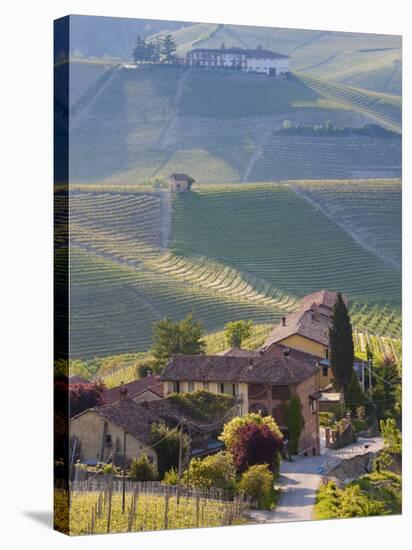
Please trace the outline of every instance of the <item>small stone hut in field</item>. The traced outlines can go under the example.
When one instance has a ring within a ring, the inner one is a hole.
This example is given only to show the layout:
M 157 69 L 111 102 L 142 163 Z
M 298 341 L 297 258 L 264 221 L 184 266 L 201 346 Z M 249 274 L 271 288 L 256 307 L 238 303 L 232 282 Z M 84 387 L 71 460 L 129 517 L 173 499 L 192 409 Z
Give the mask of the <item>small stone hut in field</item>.
M 196 181 L 192 177 L 185 173 L 172 173 L 169 178 L 171 186 L 171 190 L 174 192 L 185 192 L 190 191 L 192 184 Z

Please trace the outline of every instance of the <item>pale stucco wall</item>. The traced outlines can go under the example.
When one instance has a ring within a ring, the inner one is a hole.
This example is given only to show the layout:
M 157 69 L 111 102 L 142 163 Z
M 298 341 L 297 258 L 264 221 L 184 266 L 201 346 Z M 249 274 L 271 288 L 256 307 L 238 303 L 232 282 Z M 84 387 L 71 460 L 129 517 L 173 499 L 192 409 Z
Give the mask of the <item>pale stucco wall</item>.
M 102 456 L 101 452 L 105 420 L 93 410 L 86 412 L 70 421 L 70 437 L 76 436 L 80 442 L 81 446 L 80 461 L 105 461 L 108 455 Z M 152 449 L 147 449 L 143 443 L 130 434 L 126 434 L 126 460 L 132 460 L 137 458 L 143 453 L 152 458 L 154 464 L 157 464 L 157 457 L 156 452 Z M 123 447 L 124 429 L 113 423 L 108 421 L 106 433 L 111 435 L 112 445 L 116 446 L 116 438 L 119 438 L 119 451 L 123 452 Z

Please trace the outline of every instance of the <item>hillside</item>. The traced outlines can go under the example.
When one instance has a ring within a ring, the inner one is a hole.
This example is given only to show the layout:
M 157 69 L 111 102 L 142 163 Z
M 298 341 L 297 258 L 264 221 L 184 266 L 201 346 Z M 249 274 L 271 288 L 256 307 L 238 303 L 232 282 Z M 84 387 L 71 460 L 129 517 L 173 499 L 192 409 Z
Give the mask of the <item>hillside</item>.
M 246 48 L 255 48 L 259 44 L 264 48 L 291 56 L 291 69 L 307 72 L 314 76 L 326 78 L 338 82 L 379 92 L 401 95 L 402 59 L 402 48 L 400 36 L 359 33 L 349 33 L 320 30 L 306 30 L 230 25 L 194 24 L 172 33 L 180 54 L 184 54 L 194 47 L 206 47 L 219 48 L 223 42 L 227 46 L 236 46 Z
M 71 173 L 73 182 L 111 182 L 136 184 L 151 178 L 167 176 L 171 171 L 188 171 L 198 181 L 207 183 L 331 178 L 400 177 L 401 142 L 380 137 L 311 138 L 298 136 L 279 139 L 276 132 L 282 128 L 285 120 L 301 125 L 323 125 L 330 119 L 335 125 L 358 128 L 373 122 L 400 132 L 400 100 L 387 95 L 377 95 L 339 85 L 337 89 L 330 90 L 330 83 L 301 74 L 290 80 L 278 80 L 259 75 L 247 75 L 229 71 L 200 71 L 161 66 L 134 69 L 110 69 L 95 79 L 74 107 L 71 128 Z M 84 63 L 72 66 L 72 72 L 85 71 Z M 83 78 L 78 75 L 75 83 Z
M 71 198 L 70 236 L 71 240 L 70 279 L 72 314 L 70 320 L 71 356 L 85 358 L 127 352 L 145 351 L 150 347 L 153 322 L 166 316 L 178 319 L 191 312 L 202 321 L 207 334 L 220 331 L 228 320 L 250 318 L 256 323 L 269 325 L 294 308 L 300 296 L 322 287 L 338 288 L 350 295 L 355 322 L 358 329 L 399 337 L 400 274 L 397 268 L 353 240 L 344 225 L 337 225 L 295 191 L 298 184 L 332 207 L 338 196 L 342 196 L 342 204 L 337 212 L 337 219 L 349 224 L 352 207 L 350 192 L 355 182 L 330 181 L 316 187 L 316 181 L 285 184 L 243 184 L 195 185 L 195 192 L 171 198 L 168 192 L 140 186 L 108 185 L 78 185 L 73 187 Z M 360 198 L 358 219 L 351 229 L 364 239 L 373 231 L 376 245 L 390 257 L 391 240 L 396 239 L 400 206 L 399 181 L 380 182 L 385 193 L 374 193 L 374 182 L 359 180 L 356 184 Z M 379 206 L 379 227 L 373 216 L 361 215 L 369 202 L 371 212 Z M 57 262 L 64 261 L 64 249 L 56 254 Z

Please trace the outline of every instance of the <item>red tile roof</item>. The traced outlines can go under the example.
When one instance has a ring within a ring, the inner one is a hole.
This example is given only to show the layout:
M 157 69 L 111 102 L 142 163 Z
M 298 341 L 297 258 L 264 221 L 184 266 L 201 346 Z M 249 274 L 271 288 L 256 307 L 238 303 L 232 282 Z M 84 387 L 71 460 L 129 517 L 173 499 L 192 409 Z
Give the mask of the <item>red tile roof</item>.
M 262 347 L 263 351 L 269 348 L 270 346 L 296 334 L 327 346 L 329 345 L 329 331 L 333 309 L 337 296 L 337 291 L 322 290 L 306 296 L 302 298 L 297 309 L 285 318 L 285 324 L 281 323 L 276 325 Z M 349 303 L 347 297 L 343 296 L 345 303 Z
M 214 355 L 210 356 L 192 355 L 178 355 L 172 356 L 160 377 L 163 381 L 188 381 L 227 382 L 264 383 L 278 385 L 292 385 L 297 384 L 309 378 L 318 371 L 316 358 L 307 354 L 297 355 L 292 351 L 288 357 L 284 355 L 277 357 L 261 355 L 246 357 Z
M 147 444 L 151 444 L 151 428 L 154 423 L 165 423 L 168 427 L 173 428 L 178 425 L 183 416 L 189 420 L 193 426 L 195 430 L 199 424 L 197 420 L 188 416 L 187 411 L 181 410 L 176 404 L 167 399 L 163 399 L 156 401 L 141 403 L 137 403 L 130 399 L 123 400 L 86 410 L 70 420 L 77 418 L 92 411 L 96 413 L 100 416 L 122 428 L 138 439 Z
M 155 375 L 151 375 L 117 387 L 105 390 L 103 394 L 103 397 L 107 403 L 114 403 L 120 400 L 122 396 L 121 390 L 126 390 L 126 396 L 130 398 L 147 390 L 149 390 L 162 397 L 164 395 L 162 382 L 159 381 L 159 376 Z

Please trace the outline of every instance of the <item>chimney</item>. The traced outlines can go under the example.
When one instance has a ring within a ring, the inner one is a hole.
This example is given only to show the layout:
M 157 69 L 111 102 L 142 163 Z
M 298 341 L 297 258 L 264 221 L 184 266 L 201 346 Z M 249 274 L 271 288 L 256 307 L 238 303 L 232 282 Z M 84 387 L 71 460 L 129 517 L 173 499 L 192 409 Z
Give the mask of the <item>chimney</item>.
M 286 325 L 286 317 L 282 317 L 282 326 L 285 327 Z
M 291 352 L 292 351 L 288 348 L 285 348 L 283 351 L 283 356 L 285 357 L 289 357 Z
M 127 399 L 128 391 L 128 389 L 123 386 L 121 386 L 119 390 L 120 394 L 120 400 L 124 400 Z

